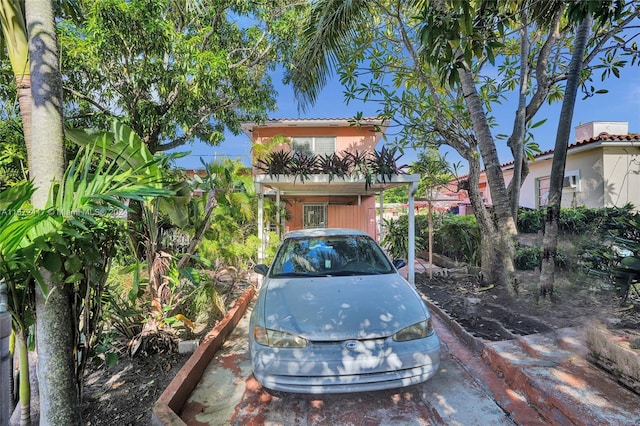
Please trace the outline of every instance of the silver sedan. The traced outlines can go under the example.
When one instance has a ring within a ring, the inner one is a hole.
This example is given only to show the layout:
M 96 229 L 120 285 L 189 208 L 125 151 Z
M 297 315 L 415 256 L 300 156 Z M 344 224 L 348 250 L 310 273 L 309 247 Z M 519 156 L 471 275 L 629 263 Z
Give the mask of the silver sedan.
M 378 244 L 366 232 L 350 229 L 308 229 L 288 233 L 281 244 L 270 267 L 258 264 L 254 270 L 265 276 L 250 320 L 249 345 L 254 376 L 265 388 L 278 391 L 316 394 L 367 391 L 401 387 L 426 381 L 437 372 L 440 361 L 440 342 L 432 327 L 430 313 L 418 293 L 396 270 L 404 264 L 402 260 L 392 263 Z

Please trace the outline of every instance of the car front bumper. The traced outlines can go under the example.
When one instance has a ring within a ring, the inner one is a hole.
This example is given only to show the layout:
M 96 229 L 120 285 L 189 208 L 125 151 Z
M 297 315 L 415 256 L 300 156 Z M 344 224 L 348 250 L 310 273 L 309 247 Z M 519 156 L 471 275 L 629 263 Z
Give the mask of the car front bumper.
M 270 348 L 252 343 L 251 354 L 254 376 L 266 388 L 278 391 L 315 394 L 359 392 L 398 388 L 424 382 L 430 378 L 437 372 L 440 362 L 440 343 L 437 335 L 433 334 L 425 338 L 407 342 L 394 342 L 390 339 L 377 339 L 363 342 L 355 348 L 347 349 L 345 342 L 313 343 L 304 349 Z

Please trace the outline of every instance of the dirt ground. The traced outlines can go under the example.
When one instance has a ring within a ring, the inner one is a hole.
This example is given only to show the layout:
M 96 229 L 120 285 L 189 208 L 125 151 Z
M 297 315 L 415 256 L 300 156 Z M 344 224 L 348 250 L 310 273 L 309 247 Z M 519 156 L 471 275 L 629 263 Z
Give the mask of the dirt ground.
M 636 308 L 620 311 L 620 300 L 613 292 L 602 287 L 602 283 L 590 282 L 582 277 L 558 277 L 555 291 L 557 298 L 553 303 L 549 302 L 536 303 L 534 299 L 536 278 L 535 272 L 520 272 L 518 276 L 519 290 L 517 298 L 511 298 L 505 289 L 498 286 L 484 291 L 476 276 L 459 274 L 429 278 L 427 274 L 417 274 L 416 285 L 421 292 L 475 336 L 488 340 L 512 339 L 516 336 L 544 332 L 565 327 L 583 325 L 586 321 L 598 319 L 612 327 L 631 328 L 640 328 L 640 300 L 632 300 Z M 87 425 L 151 425 L 151 407 L 190 355 L 158 354 L 144 358 L 124 358 L 114 367 L 88 372 L 85 379 L 84 400 L 82 408 L 83 422 Z
M 542 333 L 566 327 L 580 326 L 589 321 L 600 321 L 612 328 L 640 328 L 640 300 L 633 296 L 623 307 L 620 299 L 615 292 L 601 282 L 574 274 L 559 274 L 556 280 L 554 301 L 536 301 L 538 273 L 530 271 L 518 271 L 517 276 L 519 284 L 518 293 L 515 297 L 510 296 L 506 288 L 498 287 L 486 289 L 487 285 L 479 282 L 477 277 L 463 274 L 444 276 L 434 276 L 430 279 L 427 274 L 421 274 L 416 277 L 416 285 L 419 291 L 476 337 L 492 341 L 513 339 L 519 335 Z M 632 303 L 634 308 L 624 309 Z
M 85 379 L 84 394 L 82 408 L 83 425 L 123 425 L 151 425 L 151 412 L 153 405 L 190 356 L 190 354 L 169 353 L 171 354 L 157 354 L 147 357 L 125 358 L 113 367 L 87 372 Z

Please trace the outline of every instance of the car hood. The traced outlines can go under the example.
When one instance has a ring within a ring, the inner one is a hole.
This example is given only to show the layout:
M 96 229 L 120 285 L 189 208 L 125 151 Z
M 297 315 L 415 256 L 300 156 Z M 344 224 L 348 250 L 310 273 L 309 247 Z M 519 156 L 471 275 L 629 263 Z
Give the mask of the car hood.
M 291 332 L 315 341 L 331 341 L 387 337 L 407 326 L 423 320 L 427 314 L 426 307 L 416 292 L 406 281 L 396 274 L 366 276 L 271 279 L 264 288 L 264 323 L 267 328 Z

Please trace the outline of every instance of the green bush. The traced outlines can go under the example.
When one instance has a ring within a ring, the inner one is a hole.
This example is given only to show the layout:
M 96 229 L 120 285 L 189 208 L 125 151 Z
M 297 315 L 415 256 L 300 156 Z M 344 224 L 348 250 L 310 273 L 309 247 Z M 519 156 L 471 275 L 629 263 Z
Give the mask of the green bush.
M 628 204 L 622 207 L 600 208 L 595 209 L 586 207 L 562 208 L 558 222 L 558 228 L 561 233 L 577 235 L 589 234 L 596 235 L 607 235 L 611 231 L 619 228 L 619 223 L 627 218 L 632 217 L 634 213 L 632 204 Z M 546 214 L 546 208 L 532 209 L 520 208 L 518 215 L 517 226 L 520 233 L 535 233 L 543 231 Z
M 515 252 L 514 265 L 517 270 L 534 270 L 541 266 L 542 254 L 542 249 L 538 247 L 534 246 L 525 246 L 517 245 Z
M 434 220 L 434 252 L 442 254 L 454 260 L 464 262 L 477 267 L 480 263 L 480 246 L 481 238 L 479 228 L 474 216 L 461 216 L 445 214 L 443 215 L 438 215 L 438 220 Z
M 520 233 L 537 233 L 544 229 L 545 209 L 536 209 L 520 208 L 518 214 L 517 228 Z
M 480 233 L 474 216 L 459 216 L 447 214 L 442 215 L 436 214 L 433 219 L 434 251 L 458 261 L 464 262 L 477 266 L 480 261 Z M 384 225 L 386 229 L 382 243 L 392 258 L 407 258 L 408 249 L 407 245 L 408 223 L 408 216 L 404 215 L 395 220 L 385 220 Z M 415 215 L 415 223 L 416 253 L 428 249 L 428 215 Z
M 562 209 L 559 222 L 559 235 L 582 235 L 586 241 L 604 241 L 614 239 L 640 240 L 640 231 L 630 224 L 639 215 L 633 211 L 633 206 L 629 205 L 619 208 L 590 209 L 583 207 Z M 433 224 L 434 228 L 434 252 L 444 255 L 454 260 L 476 266 L 480 265 L 480 232 L 474 216 L 460 216 L 448 214 L 434 214 Z M 601 247 L 597 243 L 587 247 L 586 243 L 577 245 L 575 249 L 569 251 L 560 247 L 556 257 L 556 265 L 559 269 L 573 270 L 579 267 L 589 270 L 608 269 L 608 267 L 601 268 L 596 265 L 603 262 L 608 265 L 612 262 L 606 259 L 607 244 L 603 242 Z M 407 240 L 408 216 L 404 215 L 396 220 L 385 220 L 386 233 L 383 244 L 392 257 L 407 258 Z M 536 233 L 543 230 L 546 209 L 520 209 L 518 219 L 518 228 L 521 233 Z M 541 266 L 542 248 L 517 246 L 513 265 L 520 270 L 532 270 Z M 428 249 L 428 215 L 416 215 L 416 252 Z
M 384 237 L 381 243 L 388 253 L 391 258 L 400 258 L 407 259 L 408 255 L 408 215 L 402 215 L 397 220 L 389 219 L 385 219 L 383 223 L 384 230 Z M 427 217 L 418 215 L 415 218 L 416 225 L 415 230 L 415 251 L 419 252 L 425 249 L 428 242 L 428 232 Z

